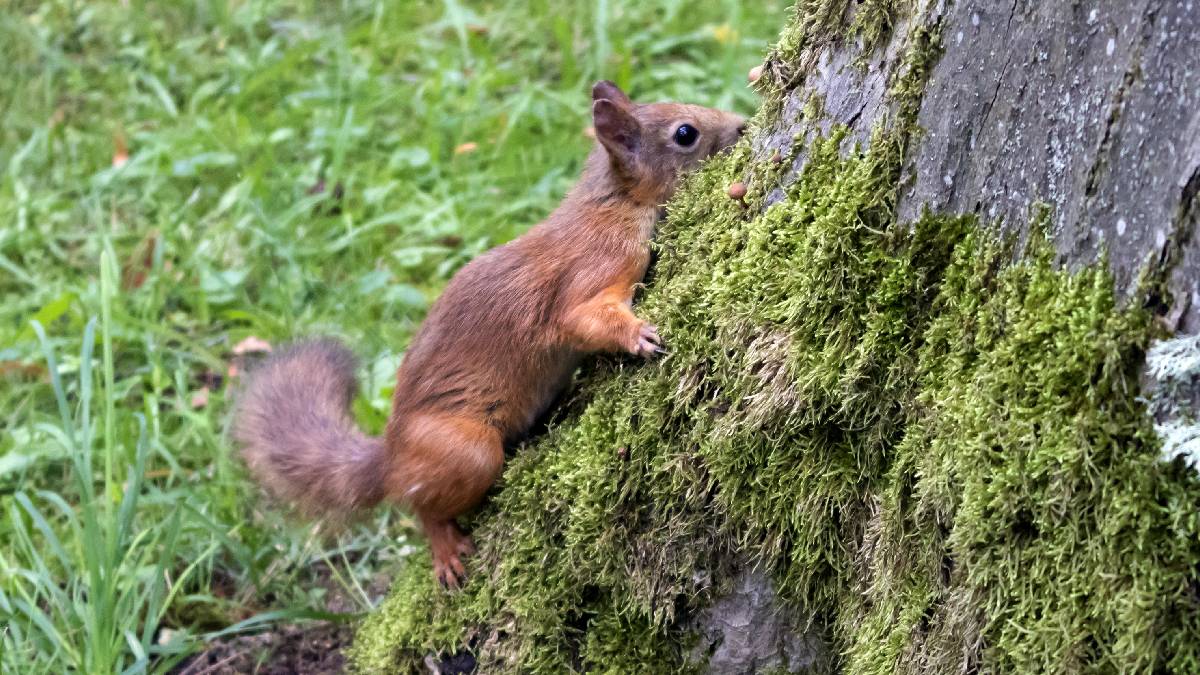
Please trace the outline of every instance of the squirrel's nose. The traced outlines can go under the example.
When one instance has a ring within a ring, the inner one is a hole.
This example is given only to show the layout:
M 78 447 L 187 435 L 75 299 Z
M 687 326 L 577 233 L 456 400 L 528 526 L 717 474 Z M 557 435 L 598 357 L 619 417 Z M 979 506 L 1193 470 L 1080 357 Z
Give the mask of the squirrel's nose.
M 744 135 L 747 127 L 746 123 L 742 123 L 736 130 L 738 137 L 740 137 Z

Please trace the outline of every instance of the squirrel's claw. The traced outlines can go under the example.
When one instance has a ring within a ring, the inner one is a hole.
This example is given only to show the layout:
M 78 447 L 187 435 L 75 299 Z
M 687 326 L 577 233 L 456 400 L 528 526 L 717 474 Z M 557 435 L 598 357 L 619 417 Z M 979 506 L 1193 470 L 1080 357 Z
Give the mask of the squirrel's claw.
M 457 554 L 441 559 L 434 559 L 434 571 L 435 577 L 441 586 L 448 591 L 458 590 L 466 579 L 466 571 Z
M 447 538 L 439 540 L 434 548 L 433 564 L 435 577 L 441 586 L 447 590 L 457 590 L 465 583 L 467 576 L 465 568 L 462 562 L 462 557 L 471 555 L 476 551 L 471 537 L 461 532 L 455 525 L 451 524 L 444 532 Z
M 631 350 L 633 354 L 645 358 L 650 358 L 656 355 L 666 353 L 662 341 L 655 326 L 644 322 L 640 327 L 638 332 L 636 344 L 633 350 Z

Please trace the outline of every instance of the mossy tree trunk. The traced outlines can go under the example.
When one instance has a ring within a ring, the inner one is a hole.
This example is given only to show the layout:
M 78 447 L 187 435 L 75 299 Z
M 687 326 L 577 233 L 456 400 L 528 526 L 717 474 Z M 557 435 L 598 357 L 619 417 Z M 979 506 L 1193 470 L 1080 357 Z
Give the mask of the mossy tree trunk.
M 691 179 L 660 230 L 660 259 L 639 310 L 661 326 L 672 354 L 653 366 L 615 358 L 591 364 L 547 432 L 516 451 L 497 490 L 473 522 L 480 549 L 468 588 L 453 596 L 437 590 L 419 561 L 404 570 L 390 599 L 361 629 L 354 655 L 359 668 L 372 672 L 478 661 L 480 672 L 742 672 L 817 669 L 875 672 L 1140 670 L 1200 672 L 1200 479 L 1187 461 L 1196 450 L 1200 313 L 1196 193 L 1200 183 L 1200 7 L 1184 0 L 1076 3 L 906 0 L 800 0 L 758 83 L 765 100 L 750 140 Z M 749 186 L 744 201 L 727 197 L 733 180 Z
M 915 42 L 927 39 L 939 51 L 920 90 L 903 102 L 916 108 L 916 131 L 904 153 L 904 171 L 897 209 L 899 221 L 915 219 L 926 206 L 939 212 L 979 214 L 986 224 L 1027 237 L 1031 204 L 1043 203 L 1051 207 L 1050 226 L 1060 261 L 1076 267 L 1093 263 L 1106 251 L 1120 293 L 1130 295 L 1143 268 L 1170 266 L 1171 311 L 1165 297 L 1154 298 L 1174 329 L 1200 333 L 1200 243 L 1195 226 L 1200 186 L 1200 5 L 1180 1 L 1114 0 L 1079 3 L 973 0 L 922 3 L 900 0 L 868 0 L 840 13 L 810 15 L 825 21 L 810 34 L 825 39 L 771 59 L 783 78 L 783 111 L 755 146 L 788 149 L 796 132 L 808 133 L 813 126 L 802 110 L 814 100 L 821 102 L 817 125 L 826 133 L 833 125 L 845 125 L 862 141 L 887 118 L 912 119 L 888 90 Z M 835 9 L 847 3 L 800 2 Z

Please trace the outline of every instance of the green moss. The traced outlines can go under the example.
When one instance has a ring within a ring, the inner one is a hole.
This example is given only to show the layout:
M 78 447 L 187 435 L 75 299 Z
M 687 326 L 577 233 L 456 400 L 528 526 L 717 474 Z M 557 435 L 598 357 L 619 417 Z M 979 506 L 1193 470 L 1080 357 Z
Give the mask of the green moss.
M 1050 245 L 1038 238 L 1022 264 L 1006 265 L 1000 248 L 973 235 L 959 245 L 920 353 L 922 382 L 903 441 L 898 445 L 881 507 L 882 525 L 871 547 L 865 596 L 847 659 L 854 672 L 888 672 L 903 665 L 942 664 L 927 670 L 941 673 L 967 658 L 997 671 L 1156 670 L 1191 672 L 1198 665 L 1197 564 L 1200 559 L 1200 524 L 1195 505 L 1200 486 L 1194 476 L 1157 460 L 1157 444 L 1137 393 L 1137 372 L 1151 327 L 1145 312 L 1117 310 L 1111 282 L 1100 268 L 1072 274 L 1053 268 Z M 984 648 L 974 653 L 966 647 L 980 640 Z
M 814 65 L 820 52 L 831 45 L 846 41 L 854 41 L 855 63 L 860 67 L 866 66 L 871 57 L 890 40 L 898 23 L 917 14 L 920 5 L 912 0 L 797 0 L 792 9 L 792 17 L 766 60 L 770 66 L 756 86 L 766 99 L 767 108 L 771 109 L 777 95 L 799 85 Z
M 778 60 L 785 63 L 798 63 L 804 53 L 813 54 L 819 49 L 839 40 L 857 40 L 860 52 L 868 55 L 883 45 L 890 36 L 897 22 L 915 11 L 918 4 L 912 0 L 806 0 L 797 0 L 793 7 L 793 18 L 780 37 L 775 50 Z
M 824 97 L 816 92 L 812 92 L 808 97 L 801 112 L 803 120 L 813 122 L 818 121 L 825 117 L 825 104 Z
M 916 3 L 911 0 L 869 0 L 858 4 L 849 27 L 849 33 L 861 41 L 864 52 L 869 53 L 881 45 L 891 34 L 896 18 L 911 13 L 912 8 Z
M 427 654 L 465 649 L 479 656 L 481 672 L 675 672 L 703 666 L 687 661 L 693 639 L 687 622 L 728 586 L 738 565 L 759 563 L 772 573 L 781 597 L 830 639 L 839 666 L 851 672 L 1047 671 L 1200 669 L 1200 481 L 1179 465 L 1163 464 L 1138 393 L 1137 375 L 1153 325 L 1145 312 L 1119 307 L 1104 267 L 1070 272 L 1055 267 L 1049 243 L 1037 235 L 1021 257 L 980 231 L 972 218 L 927 214 L 909 224 L 893 216 L 901 165 L 922 84 L 937 53 L 937 34 L 917 31 L 893 88 L 900 116 L 877 130 L 866 148 L 848 148 L 844 129 L 804 146 L 806 165 L 797 179 L 783 187 L 779 168 L 741 146 L 690 178 L 661 229 L 659 263 L 638 312 L 660 326 L 671 355 L 652 365 L 619 358 L 596 359 L 549 431 L 518 450 L 473 526 L 480 549 L 462 593 L 437 590 L 422 556 L 405 569 L 391 596 L 360 631 L 353 658 L 363 672 L 417 670 Z M 724 194 L 735 178 L 750 185 L 746 207 Z M 784 199 L 764 206 L 774 188 Z

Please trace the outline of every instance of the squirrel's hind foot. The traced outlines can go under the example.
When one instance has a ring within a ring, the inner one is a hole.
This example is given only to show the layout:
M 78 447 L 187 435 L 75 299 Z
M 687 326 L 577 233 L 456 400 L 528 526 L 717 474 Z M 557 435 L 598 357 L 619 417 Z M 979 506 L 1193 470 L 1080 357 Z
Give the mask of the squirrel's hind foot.
M 474 553 L 475 549 L 472 539 L 461 531 L 452 520 L 427 529 L 430 545 L 435 579 L 447 590 L 457 590 L 466 580 L 466 571 L 461 559 Z

